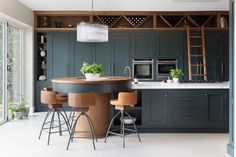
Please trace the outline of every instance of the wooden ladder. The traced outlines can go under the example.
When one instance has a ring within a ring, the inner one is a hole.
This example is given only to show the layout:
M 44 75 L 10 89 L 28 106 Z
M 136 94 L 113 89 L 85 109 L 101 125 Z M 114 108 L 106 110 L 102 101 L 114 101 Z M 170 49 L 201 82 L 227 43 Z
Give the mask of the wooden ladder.
M 188 57 L 188 64 L 189 76 L 189 80 L 192 80 L 194 76 L 195 77 L 199 78 L 200 77 L 204 77 L 204 80 L 207 80 L 207 73 L 206 58 L 205 39 L 204 27 L 201 27 L 199 35 L 193 34 L 193 32 L 199 32 L 199 28 L 198 30 L 191 30 L 191 33 L 188 25 L 187 30 L 187 39 Z M 194 44 L 192 45 L 193 39 L 194 41 L 202 44 Z M 191 52 L 195 49 L 199 51 L 197 52 Z M 193 62 L 193 60 L 195 57 L 195 62 Z M 203 74 L 202 71 L 202 67 L 203 69 Z M 196 71 L 192 70 L 195 69 L 196 69 Z M 200 42 L 198 41 L 201 40 Z M 199 61 L 200 59 L 200 63 Z M 197 54 L 194 54 L 195 53 Z

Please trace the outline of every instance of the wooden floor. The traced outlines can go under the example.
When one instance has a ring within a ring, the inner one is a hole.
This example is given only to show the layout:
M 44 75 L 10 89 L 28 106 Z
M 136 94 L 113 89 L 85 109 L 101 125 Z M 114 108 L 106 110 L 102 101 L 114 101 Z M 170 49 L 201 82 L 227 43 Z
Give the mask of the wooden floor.
M 65 150 L 68 139 L 68 135 L 66 132 L 63 136 L 53 135 L 52 134 L 51 143 L 48 147 L 46 144 L 47 137 L 45 132 L 40 140 L 38 140 L 38 135 L 45 113 L 39 113 L 27 119 L 9 122 L 0 126 L 0 157 L 13 157 L 17 156 L 30 157 L 41 157 L 45 156 L 56 157 L 70 157 L 74 156 L 85 157 L 153 157 L 229 157 L 226 152 L 226 147 L 228 140 L 228 134 L 188 134 L 180 133 L 182 134 L 165 133 L 145 134 L 141 134 L 142 143 L 139 143 L 135 134 L 129 135 L 126 138 L 126 144 L 127 148 L 123 149 L 122 146 L 122 142 L 120 137 L 114 136 L 108 138 L 108 143 L 104 143 L 104 139 L 99 139 L 96 144 L 97 150 L 93 151 L 92 142 L 88 139 L 75 139 L 68 151 Z

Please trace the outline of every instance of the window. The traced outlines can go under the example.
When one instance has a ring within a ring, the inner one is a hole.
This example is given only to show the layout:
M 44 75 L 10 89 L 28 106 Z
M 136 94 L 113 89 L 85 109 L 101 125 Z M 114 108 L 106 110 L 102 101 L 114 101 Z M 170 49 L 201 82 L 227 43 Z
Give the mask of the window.
M 1 123 L 7 120 L 7 108 L 9 103 L 15 102 L 19 102 L 20 98 L 20 94 L 22 93 L 22 43 L 22 30 L 21 28 L 0 20 L 0 123 Z

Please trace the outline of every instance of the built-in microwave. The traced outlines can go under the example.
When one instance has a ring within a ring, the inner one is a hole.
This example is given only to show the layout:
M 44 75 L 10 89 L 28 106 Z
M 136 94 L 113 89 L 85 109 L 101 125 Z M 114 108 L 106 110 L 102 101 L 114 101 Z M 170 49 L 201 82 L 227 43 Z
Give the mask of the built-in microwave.
M 177 67 L 177 60 L 175 59 L 157 59 L 156 64 L 156 79 L 159 80 L 164 80 L 168 79 L 169 76 L 170 78 L 170 70 L 172 69 L 176 69 Z
M 139 79 L 140 80 L 153 80 L 154 78 L 154 69 L 153 71 L 154 60 L 152 59 L 133 59 L 132 62 L 132 77 L 135 78 Z

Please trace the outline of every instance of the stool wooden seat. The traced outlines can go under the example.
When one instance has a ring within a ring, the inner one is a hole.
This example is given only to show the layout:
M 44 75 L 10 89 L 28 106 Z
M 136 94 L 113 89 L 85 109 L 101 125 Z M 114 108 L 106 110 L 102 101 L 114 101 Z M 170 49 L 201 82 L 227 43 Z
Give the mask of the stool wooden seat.
M 137 128 L 133 119 L 125 110 L 126 109 L 132 107 L 133 107 L 137 104 L 137 100 L 138 94 L 137 96 L 137 91 L 133 91 L 135 92 L 119 92 L 118 97 L 118 99 L 111 100 L 110 103 L 112 105 L 114 105 L 116 110 L 119 110 L 112 119 L 110 123 L 106 134 L 105 141 L 105 142 L 107 141 L 107 137 L 109 133 L 112 134 L 122 136 L 123 140 L 123 148 L 125 148 L 125 130 L 128 131 L 132 132 L 136 132 L 140 143 L 141 141 Z M 121 121 L 120 134 L 113 131 L 110 131 L 111 126 L 114 121 L 119 114 L 121 114 L 121 118 L 120 119 Z M 133 127 L 134 125 L 134 130 L 130 129 L 124 127 L 124 114 L 128 116 L 132 121 Z
M 67 103 L 68 102 L 68 98 L 66 95 L 60 94 L 59 94 L 55 91 L 53 91 L 51 87 L 48 87 L 41 90 L 41 103 L 46 104 L 47 104 L 49 109 L 44 120 L 40 131 L 39 138 L 40 140 L 43 129 L 44 131 L 47 130 L 48 132 L 48 140 L 47 145 L 49 145 L 50 140 L 50 136 L 52 133 L 56 133 L 59 132 L 59 136 L 60 134 L 61 136 L 63 131 L 68 131 L 70 134 L 70 127 L 68 122 L 68 118 L 66 113 L 64 109 L 63 108 L 63 104 Z M 55 113 L 57 113 L 58 119 L 58 124 L 59 125 L 55 126 Z M 65 124 L 67 126 L 66 130 L 62 130 L 62 126 Z M 52 132 L 52 129 L 56 129 L 54 128 L 59 128 L 59 131 L 56 131 Z M 51 120 L 47 121 L 48 117 L 52 114 Z M 62 123 L 60 117 L 62 117 L 64 121 L 64 123 Z M 49 128 L 44 126 L 48 124 L 49 124 Z
M 68 98 L 68 105 L 73 108 L 71 115 L 72 114 L 73 116 L 75 112 L 77 112 L 79 113 L 75 121 L 74 122 L 72 117 L 72 127 L 69 139 L 67 146 L 67 151 L 69 148 L 70 142 L 73 141 L 74 135 L 76 131 L 75 130 L 77 123 L 78 119 L 82 116 L 86 116 L 84 117 L 86 118 L 90 128 L 91 137 L 92 137 L 93 146 L 94 150 L 96 149 L 94 140 L 95 138 L 97 142 L 97 140 L 95 132 L 94 126 L 91 119 L 90 118 L 87 114 L 86 112 L 88 112 L 89 108 L 89 106 L 94 105 L 95 105 L 96 101 L 96 98 L 94 94 L 90 93 L 69 93 Z

